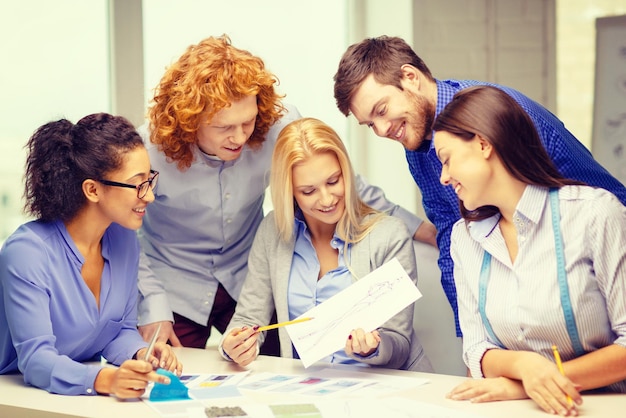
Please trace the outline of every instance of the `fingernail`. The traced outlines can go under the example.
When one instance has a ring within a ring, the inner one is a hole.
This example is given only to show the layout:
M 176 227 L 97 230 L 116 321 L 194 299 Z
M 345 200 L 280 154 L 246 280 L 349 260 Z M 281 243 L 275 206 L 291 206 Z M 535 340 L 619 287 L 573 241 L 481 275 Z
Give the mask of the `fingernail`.
M 256 331 L 261 327 L 259 325 L 255 325 L 253 328 L 254 331 Z
M 162 382 L 164 384 L 169 385 L 170 383 L 170 379 L 166 377 L 165 377 Z
M 244 331 L 248 328 L 247 326 L 243 326 L 241 330 Z
M 165 361 L 162 361 L 160 366 L 161 368 L 165 368 Z
M 348 338 L 350 341 L 352 339 L 352 335 L 350 334 Z

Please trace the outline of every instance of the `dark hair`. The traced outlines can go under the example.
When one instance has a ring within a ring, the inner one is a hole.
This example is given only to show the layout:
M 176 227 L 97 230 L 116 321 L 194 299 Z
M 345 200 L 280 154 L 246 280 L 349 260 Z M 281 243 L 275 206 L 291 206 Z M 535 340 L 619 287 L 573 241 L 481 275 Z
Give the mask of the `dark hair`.
M 375 80 L 379 83 L 386 85 L 393 85 L 401 90 L 402 65 L 409 64 L 415 67 L 429 79 L 434 82 L 432 74 L 424 62 L 403 39 L 397 37 L 381 36 L 374 38 L 368 38 L 358 43 L 349 46 L 341 58 L 338 69 L 334 77 L 334 95 L 338 109 L 347 117 L 350 112 L 349 107 L 355 92 L 369 74 L 373 74 Z
M 500 89 L 490 86 L 474 86 L 458 92 L 439 115 L 433 125 L 433 131 L 445 131 L 469 141 L 473 139 L 475 135 L 479 135 L 491 144 L 508 172 L 515 178 L 527 184 L 545 187 L 561 187 L 566 185 L 583 183 L 565 178 L 558 170 L 543 145 L 532 120 L 523 108 L 510 96 Z M 468 220 L 478 220 L 487 218 L 499 212 L 495 206 L 485 206 L 469 212 L 460 201 L 461 215 Z
M 143 145 L 143 141 L 131 123 L 124 117 L 101 113 L 86 116 L 74 124 L 65 119 L 48 123 L 38 128 L 28 141 L 25 180 L 25 211 L 43 221 L 61 220 L 66 221 L 72 219 L 86 202 L 82 189 L 83 180 L 104 178 L 109 173 L 121 167 L 125 153 Z

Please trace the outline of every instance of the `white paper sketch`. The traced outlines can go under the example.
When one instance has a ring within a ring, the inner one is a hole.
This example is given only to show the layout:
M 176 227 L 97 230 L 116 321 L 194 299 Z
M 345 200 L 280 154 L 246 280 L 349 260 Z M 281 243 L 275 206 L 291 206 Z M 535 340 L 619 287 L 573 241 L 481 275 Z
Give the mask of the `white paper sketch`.
M 421 294 L 398 260 L 394 258 L 325 302 L 304 313 L 300 317 L 312 317 L 312 320 L 287 327 L 287 331 L 305 367 L 344 347 L 347 337 L 353 329 L 362 328 L 367 332 L 372 331 L 419 298 Z

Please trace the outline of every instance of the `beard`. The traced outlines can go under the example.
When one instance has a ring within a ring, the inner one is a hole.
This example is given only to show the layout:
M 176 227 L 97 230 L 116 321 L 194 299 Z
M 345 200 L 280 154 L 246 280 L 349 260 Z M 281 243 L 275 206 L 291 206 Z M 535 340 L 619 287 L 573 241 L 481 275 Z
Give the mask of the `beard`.
M 406 94 L 413 110 L 406 118 L 406 122 L 413 134 L 413 138 L 407 138 L 405 145 L 406 150 L 414 151 L 418 149 L 423 143 L 431 138 L 435 112 L 435 106 L 424 96 L 416 94 L 406 89 Z

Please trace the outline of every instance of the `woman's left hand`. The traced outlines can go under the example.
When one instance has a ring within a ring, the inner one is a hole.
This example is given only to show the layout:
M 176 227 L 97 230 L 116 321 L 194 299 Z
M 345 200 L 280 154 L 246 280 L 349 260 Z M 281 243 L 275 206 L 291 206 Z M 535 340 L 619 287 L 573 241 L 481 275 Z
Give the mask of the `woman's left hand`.
M 156 342 L 153 353 L 148 360 L 152 365 L 154 369 L 160 368 L 168 370 L 174 373 L 179 377 L 182 373 L 183 365 L 177 358 L 173 351 L 171 346 L 163 342 Z M 143 348 L 137 352 L 137 359 L 142 359 L 145 355 L 147 348 Z
M 361 328 L 351 331 L 346 342 L 345 351 L 348 355 L 357 354 L 362 357 L 366 357 L 372 354 L 379 346 L 381 339 L 378 331 L 377 330 L 367 333 Z
M 467 400 L 477 403 L 507 400 L 527 399 L 528 397 L 521 382 L 504 377 L 498 377 L 496 378 L 488 378 L 467 380 L 453 388 L 451 392 L 446 395 L 447 399 L 460 400 Z

